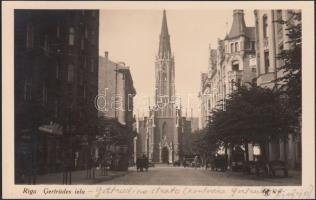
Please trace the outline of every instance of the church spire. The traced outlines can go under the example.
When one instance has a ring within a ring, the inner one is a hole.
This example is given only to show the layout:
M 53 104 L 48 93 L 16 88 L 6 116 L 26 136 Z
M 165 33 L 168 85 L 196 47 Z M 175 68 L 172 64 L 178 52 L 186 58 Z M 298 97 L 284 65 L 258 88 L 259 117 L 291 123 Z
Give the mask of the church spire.
M 161 58 L 170 58 L 171 56 L 170 38 L 170 36 L 168 30 L 166 14 L 166 12 L 167 11 L 163 10 L 163 17 L 161 31 L 160 37 L 159 48 L 158 56 Z

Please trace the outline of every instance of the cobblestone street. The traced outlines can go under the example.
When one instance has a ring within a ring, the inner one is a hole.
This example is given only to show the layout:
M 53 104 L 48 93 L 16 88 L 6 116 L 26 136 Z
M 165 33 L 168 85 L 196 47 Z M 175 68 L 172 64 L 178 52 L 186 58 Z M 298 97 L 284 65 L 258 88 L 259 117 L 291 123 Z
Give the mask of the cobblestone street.
M 200 186 L 204 185 L 209 186 L 272 186 L 270 185 L 282 186 L 301 185 L 301 174 L 297 171 L 289 171 L 289 178 L 268 178 L 258 177 L 255 175 L 246 175 L 240 172 L 233 172 L 229 171 L 223 172 L 207 170 L 200 168 L 195 169 L 191 168 L 176 167 L 165 165 L 156 165 L 155 167 L 151 168 L 147 171 L 141 172 L 137 172 L 134 166 L 127 171 L 109 171 L 107 176 L 101 176 L 100 170 L 95 170 L 95 179 L 86 179 L 86 171 L 78 171 L 72 172 L 72 184 L 84 184 L 90 185 L 94 184 L 101 185 L 191 185 Z M 54 173 L 52 174 L 41 175 L 37 177 L 37 184 L 62 184 L 62 173 Z
M 150 168 L 148 172 L 137 172 L 134 168 L 130 168 L 128 174 L 112 179 L 108 181 L 97 183 L 100 184 L 118 184 L 127 185 L 131 184 L 138 185 L 193 185 L 200 186 L 198 185 L 219 186 L 251 186 L 286 185 L 301 185 L 301 176 L 299 172 L 293 171 L 289 171 L 289 178 L 269 178 L 257 177 L 254 175 L 245 175 L 240 172 L 220 172 L 202 169 L 202 168 L 197 169 L 191 168 L 176 167 L 160 165 L 155 166 L 157 167 Z

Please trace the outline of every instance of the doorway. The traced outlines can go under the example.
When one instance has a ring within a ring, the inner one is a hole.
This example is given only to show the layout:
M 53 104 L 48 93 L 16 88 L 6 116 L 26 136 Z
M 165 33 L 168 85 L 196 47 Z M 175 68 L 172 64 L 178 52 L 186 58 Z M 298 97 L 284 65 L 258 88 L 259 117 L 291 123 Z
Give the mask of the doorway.
M 164 163 L 168 163 L 169 159 L 169 155 L 168 148 L 167 147 L 163 147 L 162 152 L 162 162 Z

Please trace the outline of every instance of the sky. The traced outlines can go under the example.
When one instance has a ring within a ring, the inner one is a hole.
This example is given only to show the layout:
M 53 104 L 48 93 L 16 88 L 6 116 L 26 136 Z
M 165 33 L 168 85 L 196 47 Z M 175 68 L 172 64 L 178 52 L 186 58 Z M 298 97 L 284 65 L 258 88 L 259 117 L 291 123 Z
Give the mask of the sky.
M 99 55 L 104 56 L 105 51 L 109 51 L 109 59 L 115 62 L 121 61 L 126 63 L 130 68 L 135 88 L 137 93 L 134 104 L 134 113 L 139 116 L 146 115 L 148 106 L 148 102 L 153 103 L 155 84 L 155 58 L 158 51 L 163 11 L 161 10 L 100 10 Z M 226 34 L 230 29 L 233 17 L 233 10 L 166 10 L 168 28 L 170 36 L 171 48 L 175 58 L 175 75 L 176 95 L 180 96 L 182 100 L 183 112 L 187 111 L 190 116 L 193 109 L 193 116 L 199 116 L 198 101 L 198 93 L 200 89 L 200 82 L 201 72 L 207 72 L 209 53 L 209 44 L 214 50 L 217 46 L 218 38 L 223 39 Z M 254 26 L 254 15 L 252 10 L 244 10 L 246 26 Z M 150 100 L 147 99 L 150 95 Z

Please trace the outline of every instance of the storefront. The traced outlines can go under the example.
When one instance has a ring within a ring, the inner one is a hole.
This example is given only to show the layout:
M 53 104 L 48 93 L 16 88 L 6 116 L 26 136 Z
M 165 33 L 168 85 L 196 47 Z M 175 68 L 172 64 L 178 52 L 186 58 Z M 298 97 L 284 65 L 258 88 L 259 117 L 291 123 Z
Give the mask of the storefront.
M 99 160 L 105 159 L 107 163 L 109 163 L 110 170 L 121 171 L 128 170 L 130 154 L 129 148 L 130 134 L 129 128 L 126 126 L 121 124 L 113 119 L 108 119 L 103 121 L 103 125 L 104 129 L 99 132 L 97 139 L 97 146 L 99 150 L 99 156 L 100 156 Z
M 38 173 L 41 174 L 49 173 L 58 172 L 62 170 L 62 138 L 63 134 L 62 133 L 62 127 L 58 123 L 54 123 L 52 122 L 48 125 L 43 125 L 38 128 L 37 144 L 37 156 L 38 160 L 37 164 L 38 168 Z

